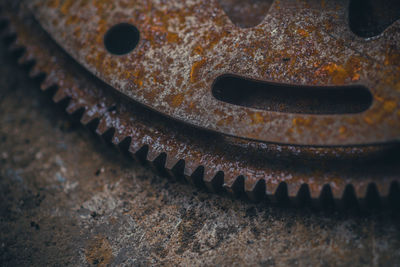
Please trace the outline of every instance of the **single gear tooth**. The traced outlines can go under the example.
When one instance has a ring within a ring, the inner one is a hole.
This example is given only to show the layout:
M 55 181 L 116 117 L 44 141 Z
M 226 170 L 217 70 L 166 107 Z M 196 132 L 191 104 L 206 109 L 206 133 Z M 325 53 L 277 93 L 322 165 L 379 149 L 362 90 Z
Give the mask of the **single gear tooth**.
M 299 192 L 302 185 L 302 183 L 300 182 L 292 183 L 288 183 L 288 182 L 286 183 L 287 187 L 288 195 L 294 198 L 297 196 Z
M 388 196 L 390 192 L 390 188 L 392 183 L 383 183 L 379 184 L 375 184 L 380 195 L 384 196 Z
M 235 177 L 230 177 L 225 173 L 223 188 L 231 195 L 235 197 L 241 196 L 244 191 L 244 178 L 242 175 Z
M 149 164 L 152 169 L 159 173 L 163 173 L 165 170 L 165 165 L 166 153 L 162 152 L 163 153 L 156 153 L 153 155 L 151 155 L 152 160 L 149 160 L 149 154 L 153 154 L 152 153 L 148 153 L 147 156 L 147 160 Z
M 206 187 L 210 192 L 214 192 L 215 193 L 221 191 L 221 190 L 223 186 L 224 176 L 224 172 L 219 170 L 219 171 L 209 168 L 205 168 L 203 181 Z
M 203 185 L 204 169 L 204 167 L 202 166 L 197 166 L 194 170 L 193 172 L 192 172 L 188 175 L 185 174 L 184 177 L 187 182 L 192 185 L 199 186 Z
M 330 187 L 332 192 L 333 198 L 338 199 L 340 199 L 342 196 L 345 189 L 346 185 L 345 183 L 339 183 L 341 184 L 331 182 L 330 184 L 329 182 Z
M 347 185 L 343 193 L 340 204 L 342 209 L 350 209 L 359 208 L 360 203 L 359 202 L 356 196 L 356 194 L 353 186 L 351 185 Z
M 320 196 L 324 186 L 324 184 L 319 183 L 316 183 L 312 184 L 308 184 L 309 188 L 310 188 L 310 192 L 311 198 L 316 200 L 319 199 Z
M 279 183 L 275 181 L 271 182 L 267 181 L 266 184 L 266 191 L 267 195 L 271 195 L 270 196 L 274 195 L 279 185 Z
M 254 182 L 252 182 L 250 186 L 246 180 L 245 183 L 245 192 L 247 196 L 251 201 L 256 202 L 260 201 L 260 200 L 266 196 L 265 191 L 266 193 L 266 189 L 265 180 L 261 179 L 259 179 Z
M 45 78 L 40 85 L 41 90 L 44 91 L 45 91 L 53 87 L 56 87 L 56 82 L 52 81 L 54 80 L 50 78 L 49 75 L 46 75 Z M 36 64 L 35 66 L 37 66 Z M 39 70 L 41 70 L 40 68 Z
M 132 141 L 130 146 L 129 148 L 129 152 L 131 152 L 133 154 L 143 154 L 145 158 L 146 156 L 147 158 L 148 145 L 141 142 L 136 139 L 135 138 L 134 140 L 132 136 Z
M 153 162 L 156 158 L 160 156 L 161 153 L 164 153 L 162 152 L 158 152 L 160 151 L 155 150 L 149 146 L 149 148 L 146 159 L 151 162 Z
M 355 190 L 355 191 L 357 198 L 362 199 L 364 199 L 367 194 L 367 191 L 369 183 L 368 181 L 364 181 L 360 183 L 354 188 Z
M 260 179 L 255 178 L 257 177 L 252 178 L 248 176 L 244 176 L 246 177 L 244 181 L 244 190 L 245 192 L 249 192 L 253 191 L 256 185 Z
M 54 98 L 52 98 L 55 103 L 58 103 L 67 98 L 71 98 L 70 97 L 64 90 L 58 89 L 53 97 Z
M 185 160 L 181 159 L 177 160 L 175 164 L 172 164 L 171 162 L 175 162 L 175 159 L 170 161 L 170 163 L 167 163 L 168 161 L 168 157 L 170 157 L 167 153 L 166 167 L 166 172 L 169 177 L 173 179 L 179 180 L 183 180 L 184 178 L 184 176 Z M 167 165 L 167 164 L 168 164 L 168 168 Z
M 286 182 L 280 182 L 275 192 L 269 199 L 277 203 L 285 203 L 289 202 L 288 187 Z
M 110 128 L 107 124 L 107 121 L 105 117 L 102 117 L 100 120 L 99 124 L 95 131 L 96 131 L 97 134 L 101 136 L 105 134 Z
M 319 202 L 318 204 L 322 205 L 322 207 L 331 209 L 335 207 L 335 203 L 331 188 L 332 187 L 328 184 L 325 184 L 322 189 L 319 198 Z
M 112 143 L 115 145 L 119 145 L 126 137 L 126 135 L 125 135 L 121 132 L 117 130 L 116 130 L 112 139 Z
M 28 75 L 30 78 L 34 78 L 45 74 L 36 66 L 36 65 L 35 63 L 29 71 Z M 33 62 L 32 60 L 29 60 L 25 61 L 25 63 L 29 62 Z
M 367 191 L 364 198 L 363 199 L 363 205 L 371 209 L 379 209 L 381 206 L 381 200 L 380 195 L 375 183 L 369 183 L 367 187 Z
M 70 102 L 69 100 L 68 106 L 66 108 L 66 112 L 70 114 L 72 114 L 76 112 L 81 109 L 85 110 L 85 107 L 76 102 L 72 100 Z
M 177 165 L 180 160 L 181 162 L 181 159 L 175 157 L 170 155 L 166 154 L 167 156 L 165 164 L 165 168 L 169 170 L 171 170 Z
M 97 113 L 90 113 L 88 109 L 86 109 L 81 118 L 80 121 L 83 125 L 86 125 L 92 121 L 97 118 L 99 118 L 99 117 Z
M 190 161 L 185 161 L 184 175 L 190 177 L 198 167 L 198 164 L 194 163 Z
M 302 184 L 299 190 L 296 195 L 296 203 L 300 206 L 309 206 L 311 203 L 311 199 L 310 192 L 309 188 L 307 184 Z

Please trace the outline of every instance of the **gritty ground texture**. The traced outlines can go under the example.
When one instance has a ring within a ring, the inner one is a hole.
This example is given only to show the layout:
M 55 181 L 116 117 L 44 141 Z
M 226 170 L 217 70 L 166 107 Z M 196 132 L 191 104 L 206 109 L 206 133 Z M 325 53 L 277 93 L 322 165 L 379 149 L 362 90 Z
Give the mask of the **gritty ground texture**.
M 326 212 L 271 206 L 264 202 L 256 204 L 206 192 L 183 183 L 157 176 L 154 171 L 128 158 L 65 115 L 60 107 L 50 101 L 14 62 L 14 58 L 6 53 L 1 45 L 0 55 L 0 266 L 61 266 L 65 265 L 82 266 L 103 266 L 194 265 L 199 266 L 220 265 L 301 266 L 318 265 L 329 266 L 333 265 L 400 266 L 400 218 L 389 211 L 358 215 L 340 212 Z

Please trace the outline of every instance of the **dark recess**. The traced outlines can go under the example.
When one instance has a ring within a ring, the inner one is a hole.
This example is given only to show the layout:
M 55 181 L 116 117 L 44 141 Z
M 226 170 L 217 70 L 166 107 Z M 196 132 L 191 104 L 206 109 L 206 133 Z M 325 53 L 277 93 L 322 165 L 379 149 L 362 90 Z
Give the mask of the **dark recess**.
M 390 25 L 400 18 L 400 0 L 351 0 L 349 8 L 349 25 L 351 30 L 358 36 L 367 38 L 376 36 L 383 32 Z
M 368 89 L 362 86 L 321 87 L 315 86 L 296 86 L 251 80 L 233 76 L 221 76 L 215 80 L 212 90 L 213 96 L 218 100 L 235 105 L 270 111 L 291 113 L 310 114 L 336 114 L 359 113 L 368 109 L 372 102 L 372 96 Z
M 128 53 L 132 51 L 137 45 L 139 41 L 140 35 L 139 30 L 134 26 L 130 24 L 126 23 L 122 23 L 114 26 L 108 30 L 104 37 L 104 43 L 105 47 L 109 53 L 117 55 L 123 55 Z

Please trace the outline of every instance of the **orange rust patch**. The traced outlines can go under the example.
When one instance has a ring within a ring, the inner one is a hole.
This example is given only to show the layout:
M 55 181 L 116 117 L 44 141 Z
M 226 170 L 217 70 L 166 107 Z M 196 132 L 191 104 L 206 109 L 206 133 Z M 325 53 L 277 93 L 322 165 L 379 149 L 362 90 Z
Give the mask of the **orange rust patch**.
M 72 0 L 66 0 L 62 5 L 60 9 L 60 11 L 61 11 L 63 15 L 67 15 L 68 14 L 70 10 L 72 5 L 73 5 L 74 1 Z
M 342 84 L 347 80 L 356 81 L 360 79 L 360 75 L 359 72 L 361 69 L 361 61 L 359 58 L 355 57 L 351 57 L 345 64 L 346 65 L 339 65 L 335 63 L 329 62 L 331 63 L 326 64 L 320 68 L 321 71 L 331 78 L 332 82 L 335 84 Z M 317 71 L 317 75 L 321 72 Z
M 392 112 L 396 109 L 397 105 L 397 103 L 395 101 L 391 100 L 387 101 L 385 101 L 383 105 L 384 111 L 391 113 Z
M 298 126 L 307 126 L 311 125 L 311 119 L 307 118 L 294 118 L 292 121 L 293 125 Z
M 202 46 L 199 45 L 197 46 L 193 49 L 192 54 L 195 54 L 202 55 L 204 50 Z
M 306 30 L 302 29 L 298 29 L 297 32 L 299 34 L 304 37 L 308 37 L 309 35 L 309 34 Z
M 206 63 L 206 59 L 201 59 L 203 60 L 198 61 L 194 63 L 193 63 L 190 74 L 190 81 L 193 83 L 197 82 L 199 79 L 200 70 Z
M 60 4 L 60 0 L 50 0 L 49 2 L 48 0 L 48 5 L 46 5 L 50 8 L 58 8 Z
M 217 125 L 221 126 L 224 125 L 229 124 L 233 121 L 233 117 L 232 116 L 228 116 L 228 117 L 222 119 L 217 122 Z
M 264 122 L 264 120 L 263 116 L 260 115 L 260 113 L 256 112 L 251 115 L 251 119 L 253 124 L 259 124 Z
M 170 43 L 176 43 L 180 42 L 180 38 L 179 38 L 178 34 L 170 32 L 168 32 L 167 35 L 167 41 Z
M 341 126 L 339 129 L 339 133 L 341 134 L 345 134 L 347 132 L 347 128 L 345 126 Z
M 171 106 L 176 107 L 180 106 L 182 103 L 184 99 L 184 95 L 185 94 L 181 93 L 179 94 L 178 94 L 172 97 L 172 99 Z
M 106 266 L 110 264 L 113 258 L 112 251 L 112 249 L 107 239 L 101 236 L 95 236 L 94 240 L 89 241 L 87 248 L 86 247 L 85 252 L 86 260 L 87 260 L 89 264 L 100 266 Z

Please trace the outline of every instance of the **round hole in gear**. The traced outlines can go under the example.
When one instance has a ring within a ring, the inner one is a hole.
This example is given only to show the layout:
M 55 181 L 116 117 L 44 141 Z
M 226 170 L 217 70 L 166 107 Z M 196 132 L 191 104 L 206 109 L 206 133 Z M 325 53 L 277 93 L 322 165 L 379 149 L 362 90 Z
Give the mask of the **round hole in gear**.
M 104 43 L 105 47 L 109 53 L 117 55 L 123 55 L 128 53 L 132 51 L 137 45 L 139 41 L 140 35 L 139 30 L 134 26 L 130 24 L 126 23 L 122 23 L 114 26 L 108 30 L 104 37 Z

